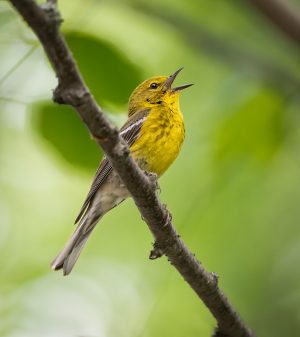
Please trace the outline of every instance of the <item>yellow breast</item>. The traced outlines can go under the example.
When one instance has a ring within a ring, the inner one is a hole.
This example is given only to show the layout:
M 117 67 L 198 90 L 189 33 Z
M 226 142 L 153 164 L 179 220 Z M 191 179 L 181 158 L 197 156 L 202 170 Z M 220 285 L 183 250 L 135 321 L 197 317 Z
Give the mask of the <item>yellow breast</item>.
M 182 114 L 177 104 L 172 104 L 170 105 L 162 103 L 162 104 L 151 108 L 150 112 L 141 129 L 139 137 L 130 149 L 134 158 L 138 162 L 142 169 L 152 172 L 154 172 L 159 176 L 163 174 L 176 158 L 179 152 L 184 139 L 185 132 L 183 118 Z

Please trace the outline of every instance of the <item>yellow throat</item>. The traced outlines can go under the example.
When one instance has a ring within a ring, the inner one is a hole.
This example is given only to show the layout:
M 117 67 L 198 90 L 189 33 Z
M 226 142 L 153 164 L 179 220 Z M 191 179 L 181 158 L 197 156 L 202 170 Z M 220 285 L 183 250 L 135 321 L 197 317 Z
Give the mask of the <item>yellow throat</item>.
M 129 100 L 129 118 L 139 118 L 139 115 L 144 118 L 143 124 L 138 138 L 130 148 L 132 154 L 135 159 L 143 169 L 155 173 L 159 176 L 163 174 L 176 158 L 179 153 L 182 144 L 184 140 L 185 133 L 183 117 L 179 105 L 179 97 L 182 90 L 192 85 L 190 84 L 172 88 L 170 87 L 178 74 L 182 69 L 180 69 L 169 77 L 154 77 L 147 80 L 137 87 L 132 94 Z

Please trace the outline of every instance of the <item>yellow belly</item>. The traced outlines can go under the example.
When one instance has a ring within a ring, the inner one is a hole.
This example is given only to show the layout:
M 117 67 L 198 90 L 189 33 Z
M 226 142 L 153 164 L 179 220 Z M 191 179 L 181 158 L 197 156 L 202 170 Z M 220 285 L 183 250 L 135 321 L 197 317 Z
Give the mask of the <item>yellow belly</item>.
M 143 125 L 139 136 L 135 143 L 131 147 L 131 153 L 142 169 L 152 172 L 154 172 L 159 176 L 163 174 L 176 158 L 179 153 L 181 146 L 183 142 L 185 133 L 183 119 L 181 112 L 178 110 L 163 109 L 154 109 L 151 111 Z

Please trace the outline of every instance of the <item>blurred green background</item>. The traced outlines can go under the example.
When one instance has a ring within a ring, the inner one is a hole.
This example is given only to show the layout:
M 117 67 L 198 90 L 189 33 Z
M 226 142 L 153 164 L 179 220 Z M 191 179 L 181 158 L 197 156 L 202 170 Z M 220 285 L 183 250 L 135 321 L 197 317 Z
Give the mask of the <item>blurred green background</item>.
M 168 75 L 182 66 L 186 67 L 175 83 L 196 83 L 182 95 L 181 104 L 186 123 L 186 140 L 179 158 L 161 181 L 161 198 L 172 211 L 174 222 L 183 239 L 208 270 L 216 272 L 220 278 L 220 285 L 249 326 L 261 337 L 297 336 L 300 329 L 300 206 L 300 49 L 246 1 L 215 0 L 117 1 L 58 1 L 64 20 L 62 28 L 88 85 L 112 122 L 120 126 L 126 118 L 128 96 L 138 83 L 152 75 Z M 51 101 L 51 91 L 56 87 L 56 79 L 37 40 L 6 1 L 0 1 L 0 296 L 0 336 L 19 337 L 48 337 L 82 336 L 86 337 L 209 336 L 216 324 L 211 315 L 165 258 L 155 261 L 148 261 L 152 238 L 131 200 L 127 201 L 106 216 L 91 238 L 71 276 L 66 278 L 50 270 L 49 265 L 74 229 L 73 222 L 82 204 L 102 154 L 75 113 L 70 108 L 54 105 Z M 289 1 L 299 7 L 300 1 Z

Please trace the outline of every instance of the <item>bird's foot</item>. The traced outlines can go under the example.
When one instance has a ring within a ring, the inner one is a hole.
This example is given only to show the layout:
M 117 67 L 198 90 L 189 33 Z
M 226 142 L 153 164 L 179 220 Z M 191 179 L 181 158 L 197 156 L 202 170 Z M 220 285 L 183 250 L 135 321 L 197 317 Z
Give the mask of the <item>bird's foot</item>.
M 150 182 L 153 187 L 153 188 L 155 191 L 159 191 L 160 194 L 161 190 L 161 189 L 158 182 L 158 175 L 156 173 L 152 172 L 144 171 L 144 172 L 147 176 L 148 177 Z
M 165 204 L 163 204 L 164 209 L 166 213 L 165 221 L 163 225 L 163 227 L 167 226 L 172 220 L 172 215 L 168 209 L 167 210 L 167 205 Z

